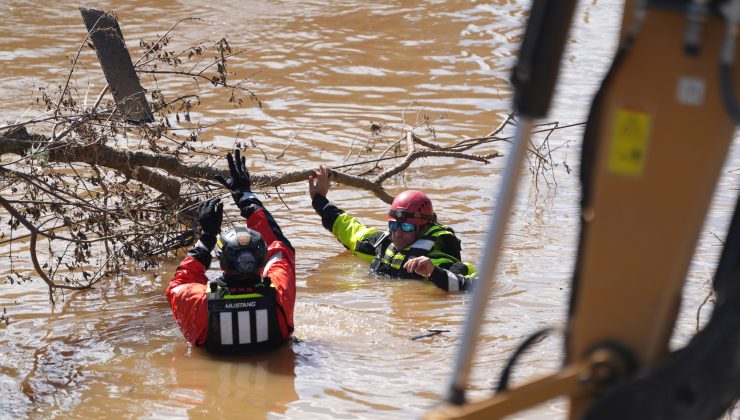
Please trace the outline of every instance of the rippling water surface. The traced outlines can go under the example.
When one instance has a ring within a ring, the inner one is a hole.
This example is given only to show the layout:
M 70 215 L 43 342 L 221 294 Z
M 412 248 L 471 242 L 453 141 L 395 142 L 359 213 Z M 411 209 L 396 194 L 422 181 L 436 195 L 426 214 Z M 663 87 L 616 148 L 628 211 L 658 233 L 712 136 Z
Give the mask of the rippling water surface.
M 428 284 L 379 279 L 367 274 L 367 265 L 344 252 L 310 208 L 304 184 L 292 184 L 264 199 L 297 249 L 298 299 L 295 316 L 297 341 L 277 353 L 260 358 L 222 360 L 186 346 L 162 294 L 181 256 L 170 256 L 156 272 L 133 270 L 88 292 L 65 293 L 52 308 L 43 283 L 1 285 L 0 304 L 11 319 L 0 331 L 0 411 L 3 417 L 211 417 L 216 416 L 312 418 L 419 417 L 445 395 L 470 295 L 447 295 Z M 444 144 L 492 132 L 510 107 L 509 77 L 529 1 L 326 2 L 322 1 L 236 1 L 205 2 L 183 1 L 98 2 L 94 7 L 115 10 L 134 58 L 140 55 L 139 39 L 155 39 L 183 17 L 201 18 L 179 25 L 174 42 L 184 45 L 226 36 L 233 49 L 245 52 L 231 61 L 232 70 L 243 76 L 264 105 L 235 109 L 214 91 L 201 95 L 202 104 L 192 116 L 211 127 L 202 132 L 203 140 L 224 151 L 238 142 L 257 145 L 249 151 L 250 168 L 257 173 L 345 163 L 350 149 L 356 153 L 368 142 L 371 122 L 412 126 L 422 123 L 425 112 L 431 119 L 438 141 Z M 471 379 L 472 396 L 487 395 L 512 349 L 531 331 L 565 321 L 579 216 L 577 175 L 580 127 L 560 131 L 551 138 L 557 165 L 551 185 L 523 180 Z M 62 84 L 85 32 L 76 4 L 64 1 L 40 5 L 22 1 L 5 1 L 5 17 L 0 23 L 0 65 L 3 120 L 14 120 L 38 112 L 28 107 L 38 88 Z M 441 218 L 462 237 L 466 260 L 478 262 L 503 161 L 490 164 L 427 158 L 387 184 L 391 194 L 411 187 L 428 191 Z M 584 121 L 590 98 L 609 63 L 621 14 L 619 2 L 595 0 L 579 6 L 551 119 L 567 125 Z M 683 343 L 694 331 L 696 310 L 706 294 L 720 244 L 714 234 L 722 236 L 733 203 L 739 158 L 732 156 L 696 255 L 675 340 Z M 365 192 L 340 187 L 331 191 L 330 199 L 371 226 L 382 227 L 386 205 Z M 517 372 L 515 381 L 554 370 L 560 362 L 562 342 L 555 337 L 539 343 Z M 84 50 L 75 77 L 77 90 L 94 98 L 104 83 L 92 51 Z M 12 270 L 33 273 L 22 245 L 0 245 L 2 279 Z M 172 94 L 195 92 L 192 80 L 142 77 L 143 85 Z M 563 416 L 564 404 L 557 400 L 529 414 L 534 418 Z M 431 327 L 450 331 L 433 337 L 411 340 Z M 506 143 L 485 148 L 506 152 Z M 416 132 L 430 139 L 422 126 Z

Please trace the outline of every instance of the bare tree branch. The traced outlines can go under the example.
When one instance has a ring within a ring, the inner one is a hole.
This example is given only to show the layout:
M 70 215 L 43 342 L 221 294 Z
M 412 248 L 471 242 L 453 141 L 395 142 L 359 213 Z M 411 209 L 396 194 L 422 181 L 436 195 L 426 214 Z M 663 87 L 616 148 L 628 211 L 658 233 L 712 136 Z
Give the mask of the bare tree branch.
M 176 53 L 167 49 L 173 30 L 188 18 L 179 21 L 163 35 L 150 42 L 140 41 L 144 53 L 136 62 L 137 73 L 169 78 L 184 77 L 196 79 L 197 92 L 164 92 L 157 88 L 149 90 L 156 122 L 135 126 L 122 118 L 113 101 L 103 99 L 109 89 L 105 87 L 90 110 L 86 108 L 87 92 L 82 100 L 76 100 L 76 83 L 71 83 L 77 61 L 90 34 L 82 42 L 63 87 L 58 94 L 41 90 L 39 102 L 46 109 L 30 119 L 0 128 L 0 203 L 12 216 L 9 239 L 3 240 L 0 244 L 26 243 L 35 271 L 49 287 L 51 300 L 55 289 L 78 289 L 90 287 L 109 273 L 114 273 L 133 262 L 144 268 L 155 266 L 160 255 L 192 244 L 197 235 L 196 207 L 200 201 L 215 194 L 228 195 L 214 179 L 215 175 L 230 176 L 219 154 L 200 146 L 199 135 L 210 127 L 191 120 L 191 111 L 199 105 L 204 89 L 226 88 L 221 95 L 236 107 L 244 105 L 236 93 L 246 92 L 253 104 L 262 105 L 254 93 L 241 85 L 252 75 L 233 80 L 226 61 L 244 51 L 233 52 L 225 37 L 210 45 L 204 41 Z M 452 159 L 486 163 L 502 155 L 491 146 L 510 138 L 503 135 L 505 129 L 516 124 L 515 115 L 508 114 L 497 128 L 485 136 L 440 142 L 432 122 L 445 117 L 443 113 L 432 118 L 417 104 L 413 103 L 402 110 L 400 126 L 372 122 L 369 137 L 364 140 L 353 139 L 351 145 L 365 143 L 358 151 L 350 147 L 344 162 L 354 155 L 354 163 L 331 167 L 333 181 L 349 187 L 367 191 L 388 204 L 394 199 L 385 189 L 384 183 L 422 159 Z M 305 167 L 292 170 L 252 174 L 253 188 L 270 193 L 273 188 L 279 198 L 287 206 L 280 193 L 280 186 L 304 182 L 315 168 Z M 260 151 L 266 161 L 283 158 L 297 141 L 305 126 L 288 139 L 279 155 L 271 156 L 251 138 L 251 146 Z M 548 143 L 544 149 L 531 148 L 538 157 L 537 170 L 552 170 L 551 151 Z M 417 108 L 415 125 L 406 124 L 406 113 L 412 105 Z M 567 127 L 556 124 L 542 129 L 548 133 Z M 48 251 L 38 245 L 42 240 L 49 244 Z M 37 130 L 51 126 L 50 135 Z M 19 235 L 14 235 L 16 229 L 28 229 Z M 209 80 L 209 84 L 198 85 L 198 80 Z

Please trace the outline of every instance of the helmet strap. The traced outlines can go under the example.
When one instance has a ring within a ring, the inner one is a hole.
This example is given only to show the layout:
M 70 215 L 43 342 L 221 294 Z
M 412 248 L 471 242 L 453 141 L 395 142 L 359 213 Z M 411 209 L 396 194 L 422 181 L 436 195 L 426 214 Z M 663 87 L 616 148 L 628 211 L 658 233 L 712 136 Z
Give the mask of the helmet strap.
M 427 230 L 429 223 L 425 223 L 424 225 L 416 225 L 415 223 L 415 232 L 417 236 L 417 238 L 422 236 L 425 231 Z

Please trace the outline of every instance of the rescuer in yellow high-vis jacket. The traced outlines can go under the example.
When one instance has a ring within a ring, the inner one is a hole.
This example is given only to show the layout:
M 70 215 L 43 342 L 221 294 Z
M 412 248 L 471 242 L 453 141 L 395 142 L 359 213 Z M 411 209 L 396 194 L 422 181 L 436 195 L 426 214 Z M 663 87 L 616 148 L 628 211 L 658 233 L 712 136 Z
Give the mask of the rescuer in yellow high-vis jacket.
M 323 226 L 328 230 L 348 249 L 354 254 L 371 262 L 370 271 L 378 274 L 409 279 L 427 279 L 445 291 L 461 291 L 470 289 L 476 276 L 476 269 L 470 264 L 461 261 L 460 241 L 451 228 L 438 224 L 430 199 L 423 192 L 412 190 L 402 192 L 394 199 L 387 217 L 389 228 L 386 232 L 365 226 L 357 220 L 329 202 L 326 196 L 329 190 L 329 169 L 322 166 L 316 170 L 314 175 L 309 176 L 309 192 L 314 210 L 321 216 Z

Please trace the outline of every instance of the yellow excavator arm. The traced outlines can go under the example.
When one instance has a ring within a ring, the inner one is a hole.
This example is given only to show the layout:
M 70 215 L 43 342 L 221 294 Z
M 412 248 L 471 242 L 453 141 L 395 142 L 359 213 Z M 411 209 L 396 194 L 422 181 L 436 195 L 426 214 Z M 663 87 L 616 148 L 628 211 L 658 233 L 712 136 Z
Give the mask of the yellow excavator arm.
M 570 397 L 570 418 L 609 419 L 704 419 L 719 417 L 740 394 L 740 212 L 736 208 L 715 277 L 716 306 L 708 325 L 684 348 L 673 353 L 668 348 L 689 266 L 718 178 L 740 119 L 739 92 L 732 83 L 740 77 L 735 44 L 740 22 L 740 0 L 626 1 L 619 48 L 594 100 L 584 134 L 581 159 L 582 219 L 578 254 L 572 285 L 566 333 L 566 356 L 561 371 L 510 390 L 507 381 L 519 353 L 515 354 L 504 371 L 495 396 L 482 401 L 468 402 L 464 395 L 474 350 L 489 293 L 531 122 L 546 115 L 576 1 L 572 0 L 534 0 L 518 62 L 512 77 L 516 90 L 513 107 L 524 121 L 514 141 L 491 224 L 481 269 L 481 284 L 476 290 L 446 402 L 430 412 L 428 418 L 500 418 L 561 395 Z

